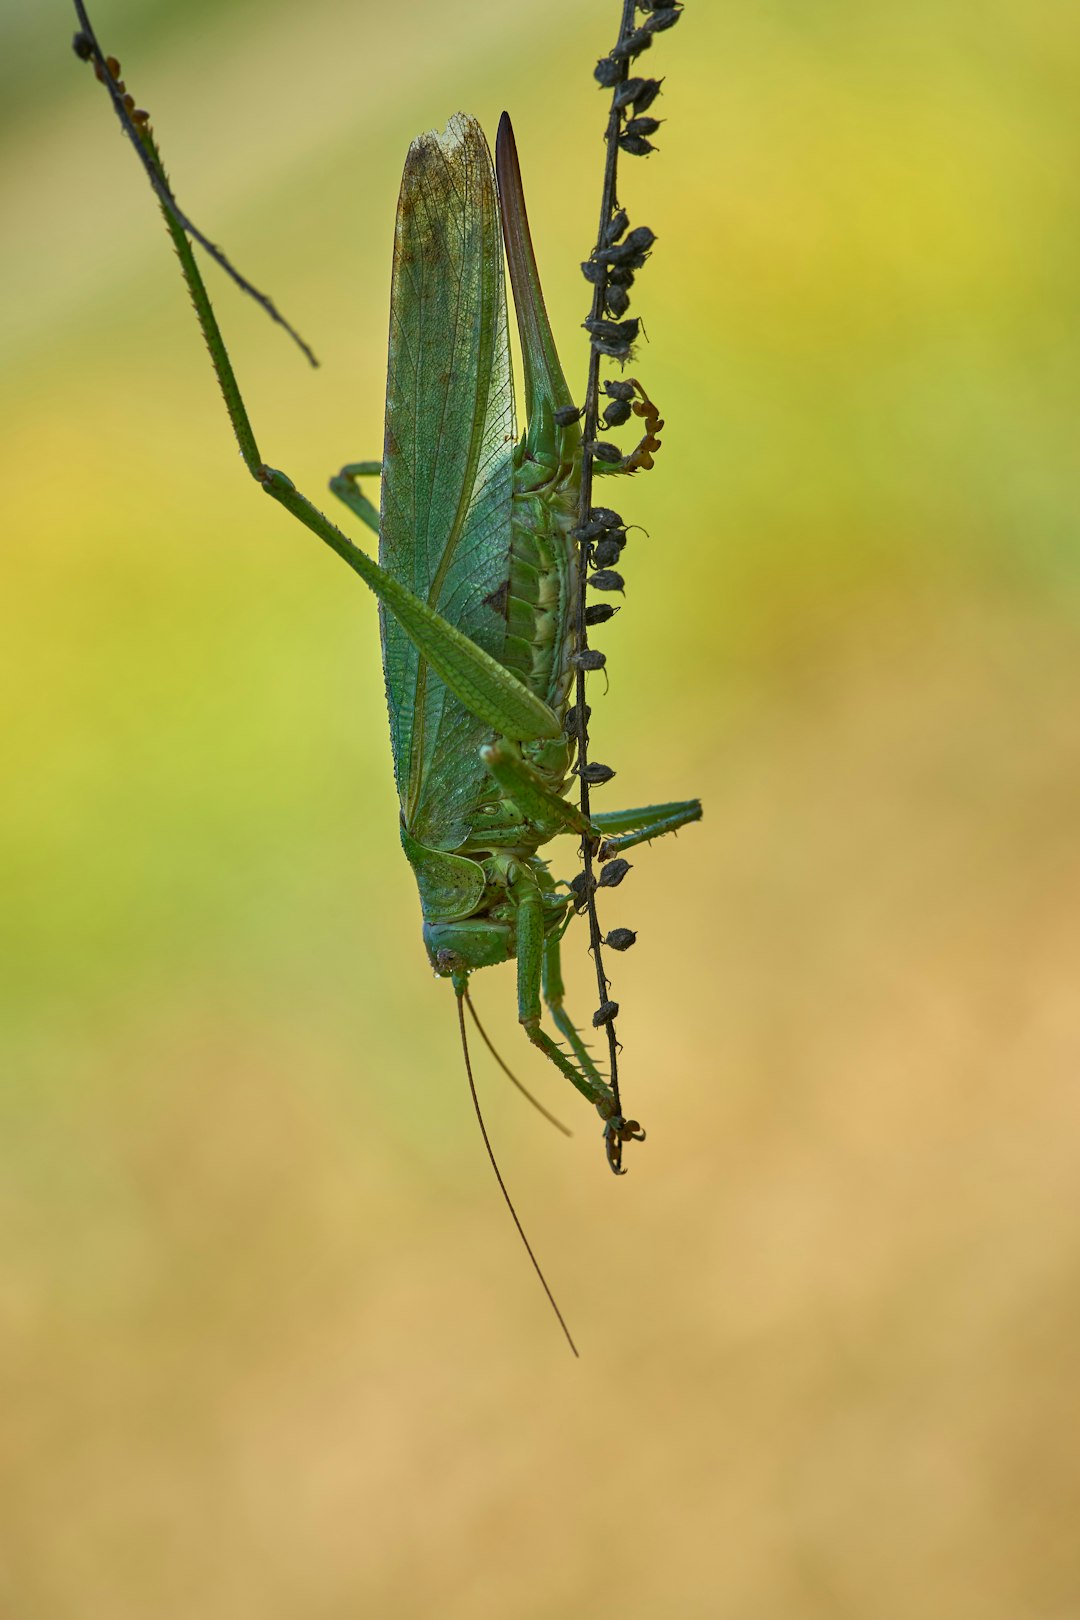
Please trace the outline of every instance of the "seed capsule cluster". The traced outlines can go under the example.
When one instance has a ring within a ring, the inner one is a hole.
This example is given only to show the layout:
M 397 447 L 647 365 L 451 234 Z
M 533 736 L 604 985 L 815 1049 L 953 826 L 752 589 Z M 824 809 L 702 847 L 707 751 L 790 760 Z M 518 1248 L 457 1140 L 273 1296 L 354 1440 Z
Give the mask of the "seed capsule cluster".
M 600 228 L 595 246 L 580 269 L 593 291 L 592 307 L 583 324 L 590 341 L 590 368 L 584 408 L 568 407 L 555 414 L 565 426 L 584 416 L 584 456 L 579 521 L 572 534 L 580 547 L 582 588 L 579 602 L 576 701 L 566 716 L 566 732 L 576 739 L 582 812 L 590 816 L 589 792 L 612 780 L 615 770 L 588 758 L 589 707 L 585 702 L 585 674 L 606 667 L 606 656 L 587 645 L 587 628 L 609 621 L 620 608 L 608 598 L 625 594 L 625 579 L 618 566 L 626 541 L 627 524 L 613 508 L 592 505 L 593 473 L 629 473 L 652 467 L 664 421 L 637 378 L 599 380 L 602 359 L 626 366 L 642 333 L 640 318 L 628 315 L 635 278 L 649 258 L 657 237 L 649 226 L 631 227 L 630 216 L 617 200 L 618 155 L 647 156 L 657 149 L 652 140 L 661 123 L 650 111 L 661 90 L 662 79 L 631 75 L 632 64 L 681 18 L 682 0 L 624 0 L 620 37 L 593 71 L 599 86 L 612 91 L 606 136 L 607 152 Z M 633 946 L 635 930 L 618 926 L 601 937 L 595 903 L 596 890 L 617 888 L 632 868 L 629 862 L 583 840 L 583 869 L 570 884 L 575 910 L 588 916 L 600 1003 L 592 1019 L 594 1028 L 606 1031 L 616 1112 L 605 1133 L 611 1169 L 621 1172 L 621 1142 L 641 1138 L 640 1126 L 620 1116 L 615 1027 L 618 1004 L 610 999 L 600 946 L 621 952 Z M 629 454 L 600 434 L 620 429 L 636 416 L 644 427 L 641 440 Z M 604 600 L 587 600 L 586 591 L 598 593 Z

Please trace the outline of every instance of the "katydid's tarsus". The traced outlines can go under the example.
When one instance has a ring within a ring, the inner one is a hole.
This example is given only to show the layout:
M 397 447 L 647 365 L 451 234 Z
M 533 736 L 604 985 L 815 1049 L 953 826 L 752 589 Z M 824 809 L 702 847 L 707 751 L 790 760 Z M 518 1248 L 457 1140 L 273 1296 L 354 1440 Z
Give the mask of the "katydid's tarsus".
M 592 471 L 631 472 L 649 466 L 661 421 L 636 380 L 608 390 L 645 418 L 646 435 L 635 452 L 615 465 L 591 467 L 596 447 L 585 437 L 551 335 L 532 247 L 510 119 L 504 113 L 496 145 L 496 174 L 479 124 L 456 114 L 442 133 L 414 140 L 406 161 L 396 219 L 384 447 L 382 462 L 351 462 L 330 482 L 351 512 L 380 537 L 378 563 L 334 525 L 281 473 L 264 462 L 146 114 L 136 110 L 119 77 L 119 64 L 102 56 L 80 0 L 76 51 L 93 60 L 158 195 L 246 467 L 265 490 L 344 560 L 376 594 L 400 817 L 400 842 L 416 877 L 429 962 L 438 975 L 452 980 L 462 1038 L 470 977 L 477 969 L 516 959 L 518 1016 L 529 1040 L 599 1112 L 611 1168 L 620 1172 L 623 1143 L 642 1138 L 564 1007 L 561 942 L 583 895 L 599 953 L 593 894 L 598 881 L 556 882 L 539 849 L 562 832 L 581 838 L 589 875 L 594 856 L 602 865 L 599 884 L 612 887 L 629 867 L 617 853 L 700 818 L 697 800 L 599 814 L 589 813 L 588 790 L 615 773 L 584 762 L 583 670 L 603 667 L 604 656 L 584 645 L 583 574 L 594 539 L 616 554 L 626 537 L 611 509 L 587 506 Z M 516 431 L 503 266 L 504 245 L 524 361 L 526 428 Z M 605 244 L 601 267 L 642 263 L 653 233 L 632 232 L 622 247 Z M 591 320 L 595 360 L 598 347 L 627 350 L 637 324 Z M 603 990 L 593 1027 L 610 1026 L 618 1007 Z M 359 480 L 381 475 L 380 510 L 361 491 Z M 591 582 L 600 590 L 621 590 L 621 576 L 601 569 Z M 585 434 L 595 436 L 595 375 Z M 607 937 L 624 950 L 634 936 L 624 928 Z M 565 795 L 577 769 L 582 807 Z M 562 1041 L 541 1022 L 544 1004 Z

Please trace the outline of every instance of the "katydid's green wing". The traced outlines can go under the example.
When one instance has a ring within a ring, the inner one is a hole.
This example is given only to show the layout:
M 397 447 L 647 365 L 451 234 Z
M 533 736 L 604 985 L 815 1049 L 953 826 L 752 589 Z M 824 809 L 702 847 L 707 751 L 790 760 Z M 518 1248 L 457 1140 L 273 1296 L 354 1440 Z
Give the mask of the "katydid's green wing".
M 398 205 L 393 272 L 381 510 L 380 561 L 388 571 L 491 655 L 500 659 L 506 634 L 505 589 L 509 568 L 514 414 L 498 199 L 487 143 L 477 121 L 458 113 L 442 135 L 427 133 L 413 142 L 406 161 Z M 396 779 L 405 823 L 415 840 L 430 848 L 453 849 L 463 840 L 485 776 L 477 752 L 493 733 L 453 696 L 389 614 L 380 607 L 384 664 Z

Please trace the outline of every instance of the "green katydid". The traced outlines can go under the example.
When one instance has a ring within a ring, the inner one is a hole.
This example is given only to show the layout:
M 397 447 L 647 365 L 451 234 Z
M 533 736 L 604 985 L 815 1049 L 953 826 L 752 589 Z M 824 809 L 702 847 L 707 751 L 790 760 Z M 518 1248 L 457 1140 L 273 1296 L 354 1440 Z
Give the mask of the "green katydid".
M 603 859 L 700 818 L 696 799 L 587 816 L 564 795 L 575 759 L 574 727 L 567 725 L 579 640 L 574 611 L 583 563 L 576 529 L 583 439 L 550 330 L 531 243 L 512 128 L 504 113 L 496 146 L 497 181 L 484 135 L 474 119 L 456 114 L 442 134 L 422 134 L 408 151 L 397 210 L 383 460 L 346 465 L 330 487 L 379 538 L 378 563 L 319 512 L 284 474 L 263 463 L 210 301 L 146 118 L 125 95 L 116 62 L 102 58 L 80 0 L 75 0 L 83 30 L 75 46 L 94 60 L 155 185 L 246 466 L 264 490 L 342 557 L 378 597 L 402 846 L 418 883 L 428 961 L 455 988 L 462 1039 L 471 973 L 516 958 L 518 1015 L 527 1036 L 601 1114 L 609 1160 L 619 1170 L 623 1143 L 644 1134 L 620 1112 L 615 1095 L 564 1008 L 559 947 L 576 907 L 568 884 L 554 881 L 538 851 L 557 835 L 568 832 L 590 841 Z M 516 438 L 502 248 L 505 243 L 524 362 L 525 434 Z M 359 491 L 359 478 L 381 475 L 381 512 Z M 561 1046 L 541 1024 L 543 1001 L 565 1044 Z M 634 465 L 652 465 L 647 449 Z

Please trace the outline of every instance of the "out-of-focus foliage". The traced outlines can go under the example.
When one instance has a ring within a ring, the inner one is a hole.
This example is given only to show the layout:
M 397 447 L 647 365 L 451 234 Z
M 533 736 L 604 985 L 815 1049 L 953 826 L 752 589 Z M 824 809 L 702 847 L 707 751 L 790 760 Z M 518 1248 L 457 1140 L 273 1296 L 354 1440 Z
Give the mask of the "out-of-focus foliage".
M 702 793 L 706 822 L 639 855 L 606 915 L 641 934 L 616 971 L 628 1099 L 651 1133 L 621 1184 L 607 1174 L 595 1121 L 521 1048 L 510 968 L 481 976 L 476 993 L 501 1045 L 579 1129 L 570 1145 L 545 1130 L 481 1057 L 489 1121 L 522 1213 L 585 1353 L 571 1364 L 501 1210 L 468 1110 L 449 989 L 426 974 L 413 881 L 398 852 L 374 607 L 359 583 L 245 481 L 150 197 L 92 76 L 70 56 L 65 8 L 21 2 L 4 11 L 0 399 L 5 558 L 0 617 L 4 738 L 0 1182 L 0 1609 L 36 1620 L 309 1620 L 315 1616 L 802 1620 L 1070 1620 L 1080 1609 L 1076 1188 L 1080 1174 L 1080 779 L 1077 498 L 1080 20 L 1065 3 L 693 0 L 647 62 L 667 78 L 659 156 L 626 164 L 622 200 L 660 238 L 633 309 L 647 324 L 639 371 L 669 423 L 657 471 L 618 496 L 633 519 L 626 609 L 603 636 L 613 682 L 594 723 L 597 753 L 619 770 L 605 805 Z M 325 362 L 312 374 L 259 313 L 210 276 L 267 457 L 314 495 L 342 462 L 379 453 L 393 206 L 408 138 L 463 106 L 492 129 L 504 104 L 514 113 L 541 266 L 569 375 L 585 375 L 583 258 L 599 197 L 601 101 L 589 71 L 614 32 L 615 0 L 545 5 L 102 3 L 95 21 L 157 129 L 182 202 L 299 324 Z M 591 1005 L 580 937 L 573 1004 Z

